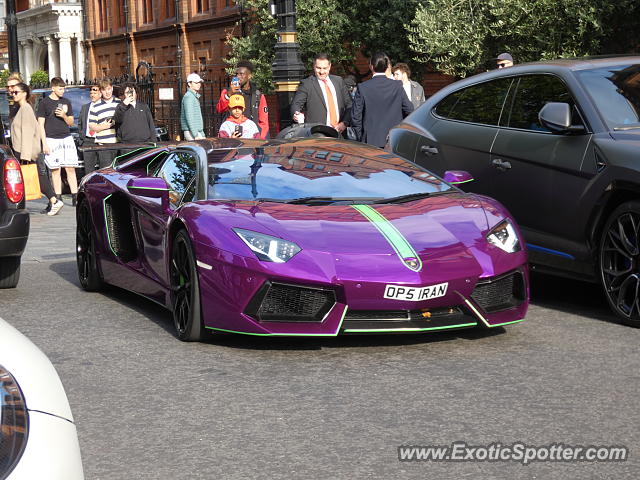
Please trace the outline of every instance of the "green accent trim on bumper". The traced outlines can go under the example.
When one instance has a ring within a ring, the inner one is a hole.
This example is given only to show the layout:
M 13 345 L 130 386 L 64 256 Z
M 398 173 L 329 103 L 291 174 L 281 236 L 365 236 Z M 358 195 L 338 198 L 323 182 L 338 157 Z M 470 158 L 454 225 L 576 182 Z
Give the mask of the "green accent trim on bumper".
M 518 320 L 506 322 L 498 324 L 494 324 L 490 325 L 491 328 L 496 327 L 514 324 L 522 322 L 526 319 L 523 318 Z
M 421 332 L 441 330 L 454 329 L 468 327 L 473 327 L 478 325 L 476 321 L 473 323 L 469 323 L 447 326 L 434 327 L 424 328 L 415 328 L 407 327 L 409 328 L 386 329 L 345 329 L 343 333 L 382 333 L 405 332 Z
M 334 333 L 311 334 L 289 333 L 256 333 L 237 331 L 232 330 L 213 327 L 205 326 L 206 329 L 238 334 L 254 336 L 271 337 L 335 337 L 339 334 L 345 317 L 348 309 L 347 305 L 345 307 L 336 332 Z
M 375 226 L 393 248 L 405 267 L 413 271 L 418 272 L 422 269 L 422 263 L 418 255 L 406 238 L 401 234 L 393 224 L 375 209 L 368 205 L 353 205 L 352 207 L 360 213 Z M 405 261 L 406 258 L 415 258 L 418 265 L 414 268 L 410 267 Z

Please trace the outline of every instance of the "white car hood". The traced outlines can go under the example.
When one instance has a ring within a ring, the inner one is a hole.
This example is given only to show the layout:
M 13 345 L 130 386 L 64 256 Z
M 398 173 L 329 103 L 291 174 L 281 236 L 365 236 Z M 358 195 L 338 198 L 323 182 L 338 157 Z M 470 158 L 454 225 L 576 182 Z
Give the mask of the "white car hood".
M 8 370 L 17 382 L 22 392 L 29 410 L 35 410 L 54 415 L 73 421 L 71 410 L 61 381 L 55 369 L 45 354 L 25 336 L 0 317 L 0 365 Z

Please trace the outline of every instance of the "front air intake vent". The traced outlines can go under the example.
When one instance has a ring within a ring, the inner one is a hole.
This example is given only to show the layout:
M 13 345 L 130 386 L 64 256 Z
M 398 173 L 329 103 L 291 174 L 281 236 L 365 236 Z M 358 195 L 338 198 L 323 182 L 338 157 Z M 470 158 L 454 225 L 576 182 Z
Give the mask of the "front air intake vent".
M 516 271 L 497 277 L 482 280 L 478 282 L 471 296 L 474 301 L 487 313 L 491 313 L 509 309 L 518 306 L 524 301 L 525 295 L 525 291 L 524 280 L 522 272 Z
M 333 290 L 267 282 L 256 294 L 247 307 L 244 312 L 262 322 L 321 322 L 327 314 L 336 303 L 335 294 Z

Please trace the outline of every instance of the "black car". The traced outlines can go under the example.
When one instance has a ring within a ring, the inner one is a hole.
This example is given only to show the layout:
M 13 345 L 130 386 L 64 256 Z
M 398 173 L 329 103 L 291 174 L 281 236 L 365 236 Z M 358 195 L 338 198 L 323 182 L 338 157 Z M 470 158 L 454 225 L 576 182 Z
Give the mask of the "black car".
M 29 214 L 25 207 L 25 197 L 24 184 L 20 165 L 13 155 L 8 145 L 0 144 L 0 288 L 13 288 L 17 286 L 20 274 L 20 261 L 25 248 L 29 232 Z M 4 128 L 2 128 L 2 138 L 4 138 Z
M 466 185 L 466 189 L 494 197 L 506 205 L 519 223 L 526 238 L 531 266 L 541 271 L 601 283 L 612 308 L 625 323 L 640 327 L 640 145 L 640 55 L 603 58 L 570 59 L 524 64 L 481 74 L 455 83 L 438 92 L 389 134 L 389 148 L 440 175 L 446 170 L 458 169 L 470 172 L 476 180 Z

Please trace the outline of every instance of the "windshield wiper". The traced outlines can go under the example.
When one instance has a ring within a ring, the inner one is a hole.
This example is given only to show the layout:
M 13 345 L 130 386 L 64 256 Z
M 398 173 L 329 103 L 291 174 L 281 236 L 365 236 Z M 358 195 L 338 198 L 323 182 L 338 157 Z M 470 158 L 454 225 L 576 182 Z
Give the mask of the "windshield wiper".
M 421 192 L 419 193 L 415 193 L 393 197 L 378 200 L 372 203 L 380 204 L 393 203 L 402 203 L 420 199 L 445 192 Z

